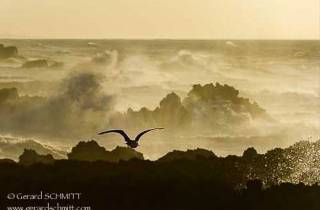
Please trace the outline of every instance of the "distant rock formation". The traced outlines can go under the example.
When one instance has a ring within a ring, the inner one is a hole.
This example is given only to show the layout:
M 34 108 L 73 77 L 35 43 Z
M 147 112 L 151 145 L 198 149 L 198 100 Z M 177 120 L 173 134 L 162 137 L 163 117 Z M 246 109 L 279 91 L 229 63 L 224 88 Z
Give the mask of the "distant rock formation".
M 111 151 L 107 151 L 104 147 L 99 146 L 98 143 L 93 140 L 92 141 L 84 142 L 83 141 L 78 143 L 79 144 L 74 147 L 73 146 L 71 153 L 67 154 L 69 160 L 90 161 L 96 161 L 101 160 L 111 162 L 117 162 L 121 160 L 140 159 L 144 159 L 142 153 L 140 153 L 130 148 L 126 147 L 118 147 Z
M 195 160 L 201 158 L 209 159 L 210 158 L 217 158 L 217 156 L 211 151 L 199 148 L 194 150 L 181 151 L 175 150 L 171 152 L 168 153 L 159 159 L 159 161 L 165 161 L 182 160 Z
M 231 86 L 226 84 L 222 85 L 219 83 L 214 84 L 210 83 L 202 86 L 200 85 L 194 85 L 192 89 L 188 94 L 188 95 L 183 102 L 188 110 L 197 110 L 201 109 L 201 105 L 203 110 L 213 114 L 224 113 L 225 116 L 237 118 L 236 114 L 237 115 L 248 115 L 252 118 L 265 117 L 266 115 L 265 110 L 263 109 L 255 102 L 251 103 L 249 99 L 245 98 L 239 96 L 240 91 Z
M 40 155 L 36 152 L 33 150 L 31 150 L 25 149 L 23 153 L 19 158 L 19 164 L 25 165 L 27 166 L 35 164 L 35 163 L 50 164 L 54 163 L 55 160 L 52 155 L 48 154 L 49 155 Z
M 39 59 L 37 60 L 33 60 L 25 62 L 22 66 L 22 68 L 45 68 L 49 67 L 48 61 L 44 59 Z
M 18 56 L 18 51 L 17 47 L 13 46 L 8 46 L 6 47 L 2 44 L 0 44 L 0 59 L 5 59 Z
M 139 111 L 135 111 L 129 108 L 126 114 L 122 115 L 116 115 L 111 119 L 111 123 L 114 127 L 118 127 L 118 125 L 127 126 L 131 126 L 127 123 L 134 122 L 139 127 L 163 127 L 178 128 L 182 128 L 190 123 L 191 119 L 190 115 L 183 105 L 180 97 L 176 93 L 172 92 L 160 101 L 160 105 L 156 109 L 152 110 L 145 108 L 140 109 Z
M 221 133 L 234 134 L 237 132 L 243 132 L 243 126 L 250 126 L 251 121 L 257 119 L 267 121 L 271 119 L 264 109 L 254 102 L 250 102 L 248 98 L 239 97 L 239 91 L 233 87 L 228 85 L 222 85 L 218 83 L 214 84 L 210 83 L 205 85 L 195 85 L 183 100 L 174 92 L 169 94 L 161 100 L 159 106 L 153 110 L 144 107 L 137 111 L 135 111 L 129 108 L 126 113 L 116 115 L 110 120 L 111 127 L 124 127 L 127 129 L 131 129 L 129 122 L 135 122 L 134 127 L 164 127 L 172 129 L 177 132 L 181 131 L 185 134 L 186 132 L 217 133 L 220 135 Z M 234 129 L 241 126 L 241 130 Z

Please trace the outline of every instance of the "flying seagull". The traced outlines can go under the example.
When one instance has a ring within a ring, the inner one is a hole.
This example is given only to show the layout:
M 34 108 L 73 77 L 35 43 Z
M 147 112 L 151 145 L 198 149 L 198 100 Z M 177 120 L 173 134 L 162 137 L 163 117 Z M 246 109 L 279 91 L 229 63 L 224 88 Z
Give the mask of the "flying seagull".
M 134 140 L 130 139 L 126 133 L 122 130 L 110 130 L 98 133 L 98 135 L 100 135 L 108 133 L 118 133 L 122 135 L 123 136 L 126 143 L 129 147 L 134 148 L 138 147 L 139 146 L 138 142 L 140 139 L 144 134 L 153 130 L 160 129 L 165 129 L 163 128 L 151 128 L 153 129 L 149 129 L 142 132 L 137 135 Z

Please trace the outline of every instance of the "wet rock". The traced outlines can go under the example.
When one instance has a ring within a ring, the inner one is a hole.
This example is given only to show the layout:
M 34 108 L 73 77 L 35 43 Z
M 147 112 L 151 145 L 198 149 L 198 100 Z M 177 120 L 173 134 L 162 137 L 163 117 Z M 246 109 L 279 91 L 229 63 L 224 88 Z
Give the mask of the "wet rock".
M 11 164 L 16 163 L 14 160 L 8 159 L 0 159 L 0 164 L 7 163 L 7 164 Z
M 72 148 L 72 152 L 68 154 L 68 159 L 72 160 L 87 161 L 99 161 L 99 160 L 111 162 L 117 162 L 121 160 L 140 159 L 144 159 L 144 158 L 142 154 L 130 148 L 124 147 L 117 147 L 113 150 L 112 151 L 108 151 L 103 147 L 102 147 L 96 142 L 92 140 L 93 141 L 83 142 L 79 142 L 79 144 Z
M 13 46 L 8 46 L 6 47 L 2 44 L 0 44 L 0 59 L 4 59 L 18 56 L 18 51 L 17 47 Z
M 166 154 L 166 155 L 160 158 L 159 161 L 164 161 L 164 162 L 168 161 L 179 160 L 195 160 L 200 158 L 201 159 L 217 158 L 217 156 L 211 151 L 203 149 L 198 148 L 198 149 L 193 150 L 181 151 L 175 150 Z
M 19 162 L 20 164 L 28 166 L 31 165 L 38 163 L 46 164 L 50 164 L 54 163 L 55 160 L 52 155 L 48 154 L 49 155 L 40 155 L 36 152 L 33 150 L 25 149 L 23 153 L 19 158 Z
M 22 68 L 45 68 L 49 67 L 48 61 L 44 59 L 38 59 L 40 60 L 36 60 L 28 61 L 22 65 Z

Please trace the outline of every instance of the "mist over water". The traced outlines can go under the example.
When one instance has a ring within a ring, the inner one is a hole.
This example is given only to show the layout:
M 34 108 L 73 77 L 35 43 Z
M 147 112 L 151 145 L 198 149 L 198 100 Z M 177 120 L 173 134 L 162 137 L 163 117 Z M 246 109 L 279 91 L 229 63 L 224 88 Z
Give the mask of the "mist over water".
M 140 131 L 151 126 L 165 126 L 164 131 L 147 134 L 142 141 L 138 150 L 144 153 L 146 158 L 155 159 L 168 152 L 175 149 L 185 150 L 199 147 L 213 150 L 217 155 L 240 154 L 248 147 L 253 146 L 260 152 L 264 152 L 275 147 L 284 147 L 301 140 L 318 140 L 320 136 L 320 105 L 320 72 L 320 43 L 316 41 L 182 41 L 156 40 L 145 41 L 115 40 L 0 40 L 5 45 L 17 46 L 20 58 L 0 60 L 0 88 L 17 88 L 8 93 L 15 95 L 8 102 L 0 104 L 1 134 L 21 139 L 32 138 L 40 142 L 51 142 L 55 145 L 72 146 L 81 140 L 95 139 L 101 144 L 110 149 L 123 144 L 121 137 L 114 135 L 97 137 L 96 133 L 104 129 L 115 128 L 126 129 L 133 138 Z M 190 92 L 195 84 L 205 85 L 210 83 L 231 86 L 239 91 L 239 97 L 248 98 L 251 104 L 255 102 L 264 110 L 269 119 L 256 118 L 248 112 L 242 111 L 238 113 L 234 112 L 234 105 L 218 104 L 219 100 L 194 102 L 190 109 Z M 42 58 L 48 62 L 48 67 L 25 68 L 23 62 Z M 187 109 L 186 114 L 174 115 L 182 118 L 181 122 L 169 112 L 177 107 L 175 103 Z M 172 97 L 161 103 L 173 91 L 180 99 Z M 157 106 L 163 118 L 148 118 L 149 115 L 158 116 Z M 219 110 L 211 113 L 213 105 Z M 186 130 L 181 124 L 188 124 Z M 61 62 L 64 65 L 54 65 Z M 228 115 L 220 113 L 232 113 Z

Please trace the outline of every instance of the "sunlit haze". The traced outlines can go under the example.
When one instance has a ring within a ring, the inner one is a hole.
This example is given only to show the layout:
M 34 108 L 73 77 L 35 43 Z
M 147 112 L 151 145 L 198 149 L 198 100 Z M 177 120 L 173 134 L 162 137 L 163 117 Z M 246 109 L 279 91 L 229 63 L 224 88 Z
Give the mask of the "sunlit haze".
M 320 4 L 318 0 L 306 0 L 302 1 L 294 0 L 248 0 L 244 1 L 234 0 L 160 0 L 156 1 L 144 0 L 90 0 L 53 0 L 0 0 L 0 38 L 110 38 L 143 39 L 163 38 L 168 39 L 319 39 L 320 33 Z

